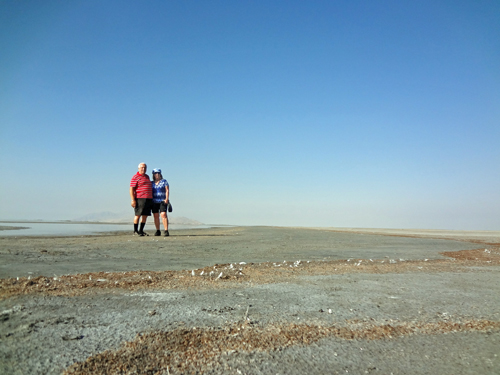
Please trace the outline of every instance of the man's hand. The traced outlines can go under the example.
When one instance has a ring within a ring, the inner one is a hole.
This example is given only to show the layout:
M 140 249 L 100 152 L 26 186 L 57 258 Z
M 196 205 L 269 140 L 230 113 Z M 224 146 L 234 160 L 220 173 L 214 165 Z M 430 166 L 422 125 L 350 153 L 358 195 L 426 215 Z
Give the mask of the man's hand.
M 129 191 L 131 200 L 131 205 L 134 209 L 136 206 L 136 189 L 134 187 L 130 187 Z

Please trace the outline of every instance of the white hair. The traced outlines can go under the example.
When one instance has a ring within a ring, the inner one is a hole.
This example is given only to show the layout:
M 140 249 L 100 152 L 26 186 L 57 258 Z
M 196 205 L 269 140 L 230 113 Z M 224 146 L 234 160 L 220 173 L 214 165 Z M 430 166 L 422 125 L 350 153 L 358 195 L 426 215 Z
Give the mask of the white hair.
M 138 167 L 139 169 L 141 165 L 145 165 L 143 166 L 147 167 L 146 163 L 139 163 Z

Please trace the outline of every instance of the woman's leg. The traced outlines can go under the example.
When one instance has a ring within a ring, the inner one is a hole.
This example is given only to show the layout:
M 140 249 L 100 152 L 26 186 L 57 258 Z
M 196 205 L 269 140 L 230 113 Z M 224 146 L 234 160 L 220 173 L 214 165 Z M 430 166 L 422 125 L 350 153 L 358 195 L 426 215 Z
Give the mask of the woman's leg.
M 163 223 L 165 230 L 166 231 L 168 231 L 168 220 L 167 213 L 165 212 L 161 212 L 161 215 Z M 159 229 L 159 224 L 158 227 Z

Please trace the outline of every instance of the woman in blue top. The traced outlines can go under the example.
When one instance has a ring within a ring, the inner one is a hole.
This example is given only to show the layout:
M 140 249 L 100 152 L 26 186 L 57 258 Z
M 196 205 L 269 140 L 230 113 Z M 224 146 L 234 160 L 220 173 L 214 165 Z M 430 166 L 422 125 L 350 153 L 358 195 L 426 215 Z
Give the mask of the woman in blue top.
M 156 227 L 156 231 L 155 236 L 161 236 L 160 226 L 160 222 L 159 217 L 161 215 L 165 231 L 164 236 L 169 236 L 168 227 L 168 223 L 167 210 L 169 202 L 169 185 L 167 181 L 163 177 L 161 173 L 161 169 L 153 169 L 152 173 L 153 175 L 153 181 L 152 185 L 153 195 L 153 199 L 152 210 L 154 218 L 154 222 Z

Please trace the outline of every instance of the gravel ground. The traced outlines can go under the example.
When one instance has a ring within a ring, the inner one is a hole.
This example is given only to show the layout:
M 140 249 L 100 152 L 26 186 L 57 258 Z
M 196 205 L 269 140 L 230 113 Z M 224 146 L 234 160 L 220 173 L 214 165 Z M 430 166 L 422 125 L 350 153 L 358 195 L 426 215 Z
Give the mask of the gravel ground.
M 84 237 L 0 238 L 0 374 L 88 374 L 92 373 L 155 374 L 202 373 L 225 374 L 301 374 L 305 373 L 398 374 L 500 374 L 500 286 L 498 282 L 500 259 L 498 238 L 490 234 L 473 236 L 450 232 L 445 239 L 428 238 L 433 234 L 397 233 L 354 233 L 298 228 L 245 227 L 202 229 L 173 232 L 170 238 L 140 238 L 122 234 Z

